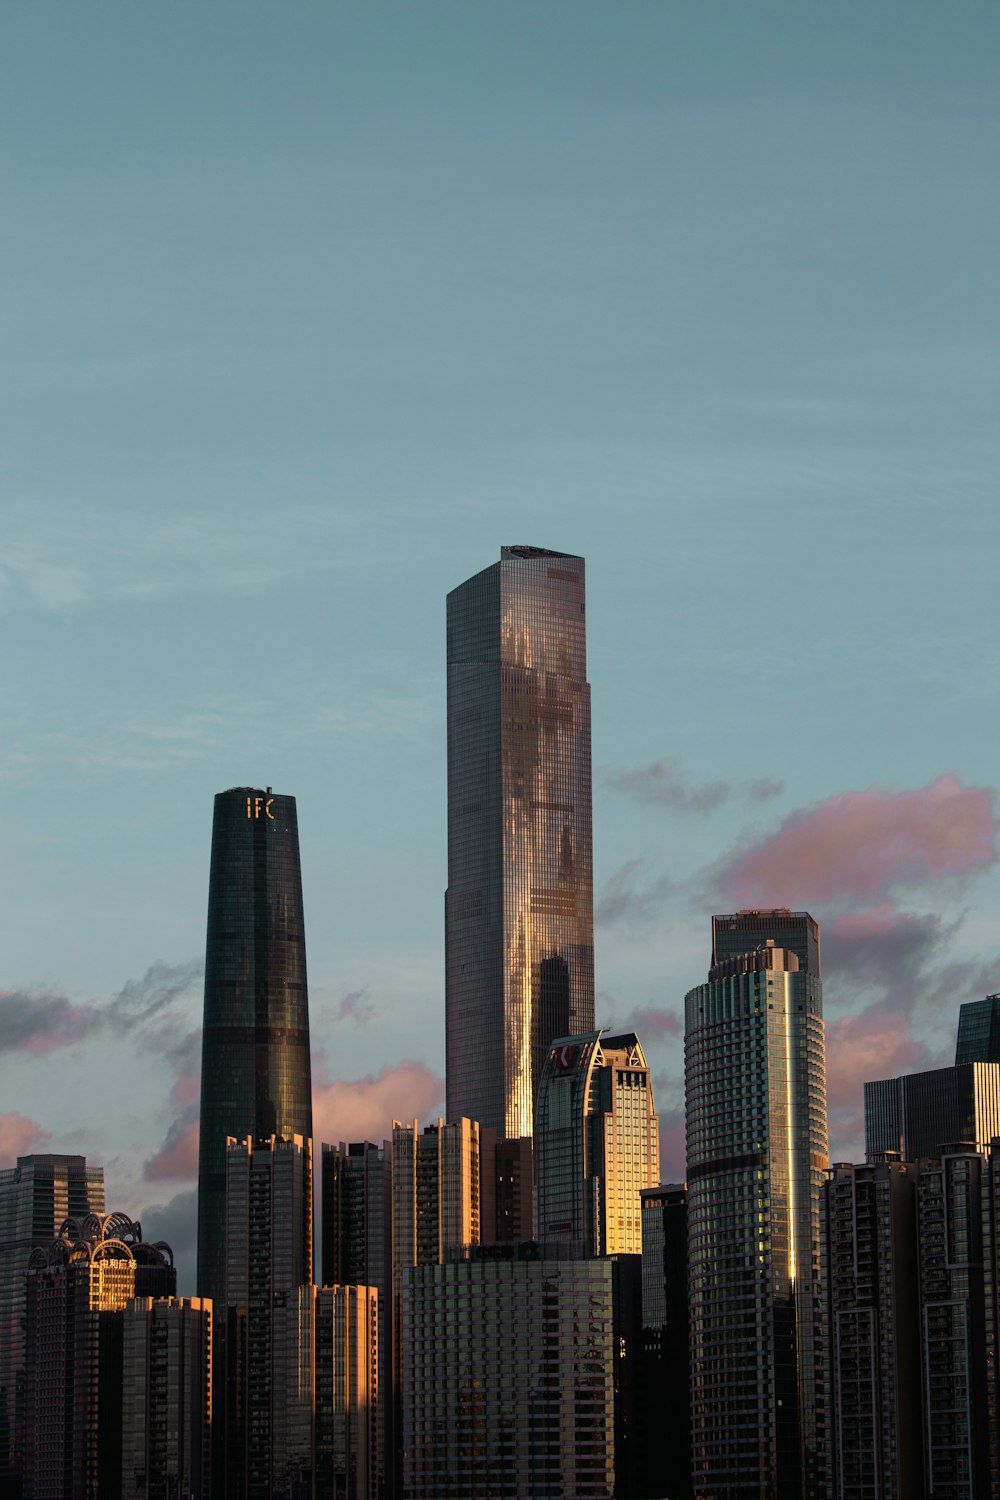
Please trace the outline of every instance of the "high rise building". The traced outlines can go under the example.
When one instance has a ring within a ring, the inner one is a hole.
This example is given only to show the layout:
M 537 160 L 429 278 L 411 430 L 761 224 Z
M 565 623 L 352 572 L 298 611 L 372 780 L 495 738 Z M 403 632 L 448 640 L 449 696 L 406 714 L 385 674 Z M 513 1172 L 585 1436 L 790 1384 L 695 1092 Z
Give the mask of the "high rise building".
M 228 1408 L 226 1497 L 246 1496 L 246 1500 L 270 1500 L 274 1484 L 272 1453 L 281 1443 L 279 1432 L 286 1409 L 272 1388 L 276 1362 L 274 1312 L 278 1297 L 312 1281 L 312 1172 L 311 1141 L 298 1136 L 287 1139 L 227 1141 L 225 1249 L 226 1253 L 225 1306 L 245 1316 L 243 1335 L 236 1349 L 227 1350 L 227 1359 L 243 1362 L 240 1378 L 231 1382 L 243 1399 Z
M 773 933 L 798 934 L 807 963 L 818 963 L 818 927 L 808 913 L 754 912 L 738 940 L 762 943 L 742 955 L 721 947 L 719 933 L 732 933 L 729 917 L 714 918 L 713 963 L 707 982 L 687 993 L 685 1004 L 687 1155 L 694 1492 L 728 1500 L 753 1494 L 761 1500 L 792 1500 L 826 1493 L 825 1388 L 817 1369 L 822 1350 L 820 1259 L 820 1205 L 827 1164 L 824 1040 L 820 973 L 802 965 L 795 951 L 781 947 Z
M 885 1500 L 906 1500 L 924 1493 L 921 1369 L 921 1326 L 917 1263 L 916 1165 L 887 1157 L 866 1165 L 834 1164 L 825 1188 L 825 1259 L 829 1317 L 828 1360 L 835 1500 L 853 1500 L 869 1496 Z
M 12 1500 L 21 1494 L 24 1423 L 26 1282 L 25 1275 L 33 1248 L 56 1237 L 65 1221 L 105 1213 L 103 1167 L 88 1167 L 83 1156 L 40 1154 L 19 1157 L 15 1167 L 0 1171 L 0 1498 Z
M 211 1493 L 212 1356 L 213 1308 L 207 1300 L 137 1297 L 126 1303 L 123 1314 L 122 1401 L 122 1500 L 168 1500 L 174 1496 L 192 1500 L 209 1500 Z
M 590 692 L 586 676 L 585 575 L 583 558 L 532 547 L 503 547 L 500 560 L 449 593 L 447 610 L 448 888 L 446 899 L 446 1057 L 448 1118 L 472 1118 L 507 1139 L 533 1134 L 533 1108 L 543 1061 L 553 1038 L 591 1031 L 594 1021 L 592 827 Z
M 956 1050 L 956 1064 L 976 1062 L 1000 1063 L 1000 994 L 988 994 L 983 1000 L 961 1004 L 960 1010 Z
M 871 1160 L 893 1151 L 910 1161 L 939 1155 L 943 1145 L 956 1142 L 970 1143 L 984 1153 L 993 1137 L 1000 1136 L 1000 1063 L 969 1062 L 864 1084 L 866 1155 Z
M 212 1299 L 218 1313 L 225 1305 L 226 1140 L 300 1137 L 312 1141 L 312 1113 L 307 984 L 300 866 L 295 798 L 243 786 L 216 795 L 209 891 L 202 1061 L 199 1179 L 198 1295 Z M 297 1281 L 312 1279 L 303 1259 Z
M 983 1204 L 986 1163 L 980 1153 L 962 1143 L 942 1148 L 937 1158 L 920 1161 L 917 1188 L 917 1224 L 923 1355 L 922 1374 L 925 1415 L 924 1449 L 925 1467 L 923 1494 L 942 1500 L 972 1500 L 991 1495 L 991 1476 L 996 1477 L 996 1432 L 990 1421 L 990 1387 L 996 1377 L 987 1360 L 987 1285 L 996 1275 L 996 1265 L 984 1265 Z
M 539 1086 L 535 1135 L 536 1229 L 541 1241 L 575 1241 L 584 1245 L 588 1254 L 642 1254 L 641 1191 L 659 1182 L 659 1123 L 654 1110 L 650 1072 L 636 1034 L 607 1035 L 599 1031 L 557 1040 L 548 1051 Z
M 176 1275 L 169 1246 L 144 1244 L 140 1225 L 121 1213 L 66 1221 L 57 1237 L 32 1251 L 27 1272 L 26 1401 L 24 1488 L 25 1500 L 91 1500 L 120 1494 L 122 1481 L 122 1357 L 123 1309 L 134 1296 L 169 1297 L 176 1293 Z
M 392 1250 L 395 1278 L 408 1266 L 440 1263 L 449 1249 L 480 1243 L 480 1131 L 476 1122 L 464 1119 L 448 1124 L 440 1120 L 420 1131 L 416 1120 L 409 1124 L 392 1123 Z
M 682 1500 L 691 1495 L 691 1407 L 688 1269 L 687 1187 L 682 1184 L 662 1184 L 642 1190 L 642 1351 L 639 1428 L 642 1439 L 643 1495 L 667 1495 Z
M 636 1493 L 621 1472 L 619 1449 L 627 1453 L 630 1437 L 626 1413 L 635 1397 L 628 1378 L 638 1367 L 637 1330 L 633 1327 L 639 1264 L 636 1257 L 586 1258 L 533 1243 L 475 1248 L 454 1262 L 410 1268 L 403 1281 L 404 1360 L 402 1445 L 405 1494 L 412 1500 L 464 1500 L 473 1497 L 573 1496 L 581 1500 L 602 1500 Z
M 304 1286 L 277 1296 L 274 1311 L 274 1394 L 283 1418 L 274 1431 L 271 1496 L 276 1500 L 378 1500 L 382 1492 L 382 1417 L 379 1387 L 378 1294 L 373 1286 Z

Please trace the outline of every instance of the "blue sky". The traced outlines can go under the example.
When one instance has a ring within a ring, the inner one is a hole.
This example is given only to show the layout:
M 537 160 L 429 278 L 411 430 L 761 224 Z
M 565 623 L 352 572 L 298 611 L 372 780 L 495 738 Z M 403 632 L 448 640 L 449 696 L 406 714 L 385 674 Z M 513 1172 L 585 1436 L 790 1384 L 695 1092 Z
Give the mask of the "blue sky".
M 241 3 L 144 8 L 93 3 L 8 8 L 3 18 L 0 465 L 5 944 L 9 1044 L 0 1053 L 0 1111 L 31 1121 L 53 1149 L 83 1149 L 107 1162 L 113 1202 L 133 1212 L 188 1186 L 145 1177 L 145 1164 L 187 1120 L 172 1094 L 198 1022 L 212 795 L 232 783 L 270 784 L 299 798 L 315 1045 L 324 1079 L 358 1080 L 408 1059 L 443 1070 L 444 593 L 516 542 L 587 556 L 598 894 L 627 896 L 597 930 L 602 1019 L 673 1012 L 704 972 L 720 869 L 798 812 L 863 789 L 919 790 L 949 772 L 960 788 L 993 788 L 999 726 L 996 628 L 998 10 L 988 5 L 594 4 L 373 6 Z M 887 1000 L 849 955 L 825 976 L 830 1017 L 896 1004 L 922 1060 L 947 1059 L 957 1000 L 974 997 L 997 952 L 995 859 L 979 854 L 873 893 L 894 941 L 910 933 L 911 1001 Z M 12 1040 L 53 997 L 102 1021 L 39 1053 Z M 650 1041 L 664 1114 L 679 1108 L 680 1041 L 667 1022 Z M 831 922 L 858 914 L 860 897 L 774 891 Z M 644 802 L 628 773 L 669 764 L 675 792 Z M 867 1066 L 918 1056 L 875 1041 Z

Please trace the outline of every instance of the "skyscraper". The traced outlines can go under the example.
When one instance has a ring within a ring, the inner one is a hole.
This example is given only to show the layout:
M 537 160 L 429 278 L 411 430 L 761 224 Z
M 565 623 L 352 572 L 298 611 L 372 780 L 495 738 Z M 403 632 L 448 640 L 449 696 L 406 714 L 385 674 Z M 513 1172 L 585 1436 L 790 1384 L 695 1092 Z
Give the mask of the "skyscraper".
M 738 940 L 762 944 L 742 954 L 720 952 L 718 935 L 733 918 L 714 918 L 714 957 L 708 982 L 687 993 L 685 1004 L 689 1257 L 692 1363 L 693 1471 L 696 1492 L 727 1500 L 753 1495 L 765 1500 L 825 1494 L 824 1393 L 815 1368 L 823 1345 L 820 1282 L 820 1205 L 827 1164 L 824 1044 L 820 976 L 771 933 L 798 937 L 807 963 L 818 963 L 818 928 L 808 913 L 754 912 Z
M 218 1314 L 225 1305 L 226 1139 L 302 1138 L 312 1142 L 312 1116 L 307 984 L 301 882 L 295 798 L 240 786 L 215 797 L 208 914 L 202 1066 L 199 1185 L 198 1295 L 213 1299 Z M 301 1281 L 309 1280 L 303 1264 Z
M 508 1138 L 532 1135 L 534 1102 L 544 1057 L 553 1038 L 592 1031 L 594 1012 L 590 691 L 586 676 L 585 575 L 583 558 L 532 547 L 503 547 L 500 560 L 449 593 L 447 613 L 448 733 L 448 889 L 446 899 L 446 1049 L 448 1118 L 468 1117 Z
M 650 1072 L 636 1033 L 613 1035 L 594 1033 L 560 1039 L 549 1049 L 539 1087 L 535 1136 L 537 1234 L 542 1242 L 575 1241 L 585 1246 L 587 1254 L 642 1254 L 641 1191 L 659 1183 L 659 1123 L 654 1110 Z
M 84 1156 L 39 1154 L 18 1157 L 16 1166 L 0 1172 L 0 1496 L 4 1500 L 21 1494 L 24 1411 L 26 1284 L 25 1275 L 32 1249 L 56 1236 L 67 1219 L 82 1221 L 90 1214 L 103 1215 L 105 1206 L 103 1167 L 87 1167 Z

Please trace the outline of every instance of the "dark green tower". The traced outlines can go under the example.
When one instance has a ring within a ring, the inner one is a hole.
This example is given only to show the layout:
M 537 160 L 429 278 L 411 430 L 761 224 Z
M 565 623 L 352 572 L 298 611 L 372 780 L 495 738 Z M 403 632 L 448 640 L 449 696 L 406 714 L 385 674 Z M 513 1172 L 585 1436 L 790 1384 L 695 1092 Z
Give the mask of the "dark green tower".
M 306 966 L 300 863 L 295 799 L 250 786 L 219 793 L 215 799 L 208 914 L 202 1066 L 199 1181 L 198 1294 L 212 1298 L 220 1311 L 225 1299 L 226 1138 L 312 1137 L 311 1081 Z M 301 1283 L 311 1281 L 311 1266 L 302 1265 Z

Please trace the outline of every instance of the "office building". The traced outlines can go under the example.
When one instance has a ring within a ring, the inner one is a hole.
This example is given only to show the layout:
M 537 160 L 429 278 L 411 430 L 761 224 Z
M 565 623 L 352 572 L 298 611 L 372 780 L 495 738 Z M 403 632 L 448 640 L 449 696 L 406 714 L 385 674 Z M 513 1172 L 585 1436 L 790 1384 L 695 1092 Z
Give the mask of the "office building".
M 500 560 L 450 592 L 447 605 L 448 887 L 446 898 L 446 1059 L 448 1119 L 467 1117 L 509 1139 L 532 1136 L 534 1103 L 544 1057 L 553 1038 L 589 1032 L 594 1026 L 592 831 L 590 692 L 586 677 L 585 571 L 583 558 L 532 547 L 503 547 Z
M 313 1138 L 307 985 L 301 882 L 295 798 L 256 788 L 238 787 L 215 796 L 208 911 L 200 1120 L 198 1294 L 213 1300 L 217 1313 L 224 1307 L 226 1139 Z M 312 1279 L 303 1259 L 296 1281 Z
M 578 1241 L 591 1254 L 642 1254 L 641 1191 L 659 1183 L 659 1123 L 654 1110 L 650 1072 L 636 1034 L 607 1035 L 597 1031 L 580 1036 L 557 1039 L 548 1052 L 539 1085 L 535 1140 L 537 1232 L 541 1241 Z
M 642 1240 L 641 1271 L 642 1350 L 639 1423 L 641 1437 L 642 1495 L 667 1495 L 673 1500 L 686 1500 L 693 1494 L 691 1471 L 691 1436 L 690 1327 L 688 1297 L 688 1259 L 687 1188 L 683 1184 L 661 1184 L 641 1191 Z
M 531 1137 L 516 1139 L 496 1138 L 495 1132 L 483 1128 L 481 1135 L 482 1176 L 481 1181 L 481 1240 L 482 1244 L 503 1243 L 519 1243 L 534 1239 L 533 1142 Z
M 124 1308 L 132 1297 L 170 1297 L 176 1293 L 176 1275 L 169 1246 L 144 1244 L 140 1225 L 121 1213 L 66 1221 L 57 1237 L 31 1251 L 26 1280 L 26 1402 L 24 1488 L 25 1500 L 88 1500 L 119 1495 L 122 1482 L 122 1345 Z
M 820 936 L 818 923 L 808 912 L 791 910 L 787 908 L 745 908 L 733 913 L 712 916 L 712 967 L 770 944 L 795 954 L 800 975 L 808 976 L 805 981 L 799 980 L 812 993 L 818 992 L 821 983 Z
M 721 949 L 719 936 L 733 919 L 716 917 L 713 923 L 713 963 L 707 982 L 687 993 L 685 1005 L 688 1221 L 694 1488 L 698 1495 L 790 1500 L 826 1493 L 825 1387 L 817 1368 L 823 1351 L 820 1264 L 820 1203 L 827 1165 L 824 1041 L 820 973 L 803 967 L 795 951 L 780 947 L 774 933 L 789 935 L 789 912 L 780 908 L 774 913 L 756 912 L 736 939 L 763 943 L 743 955 Z M 818 963 L 818 928 L 808 913 L 791 914 L 806 961 Z
M 889 1157 L 866 1165 L 834 1164 L 825 1188 L 825 1258 L 829 1324 L 828 1359 L 835 1500 L 905 1500 L 923 1494 L 923 1405 L 921 1385 L 921 1321 L 917 1265 L 917 1165 Z
M 279 1429 L 286 1411 L 271 1387 L 276 1362 L 273 1314 L 278 1297 L 312 1282 L 312 1143 L 298 1136 L 288 1139 L 227 1141 L 225 1306 L 244 1320 L 239 1337 L 227 1351 L 229 1385 L 241 1395 L 226 1409 L 226 1496 L 245 1496 L 247 1500 L 270 1500 L 273 1488 L 272 1451 L 280 1442 Z M 234 1360 L 242 1365 L 237 1375 L 233 1370 Z
M 888 1151 L 897 1153 L 904 1159 L 914 1161 L 926 1156 L 937 1156 L 945 1143 L 962 1142 L 974 1145 L 981 1153 L 988 1150 L 990 1141 L 1000 1134 L 1000 1063 L 972 1062 L 864 1084 L 866 1156 L 874 1160 Z
M 103 1215 L 105 1207 L 103 1167 L 88 1167 L 83 1156 L 37 1154 L 18 1157 L 15 1167 L 0 1171 L 0 1498 L 12 1500 L 21 1494 L 25 1387 L 24 1348 L 26 1308 L 26 1271 L 33 1248 L 56 1237 L 66 1219 L 82 1220 L 91 1214 Z
M 212 1306 L 201 1299 L 137 1297 L 126 1303 L 123 1313 L 122 1401 L 122 1500 L 169 1500 L 179 1496 L 189 1500 L 208 1500 L 211 1494 L 212 1360 Z
M 618 1472 L 616 1442 L 626 1453 L 631 1439 L 627 1414 L 635 1397 L 627 1376 L 638 1369 L 638 1261 L 636 1257 L 587 1258 L 532 1242 L 522 1246 L 480 1247 L 449 1263 L 410 1268 L 403 1282 L 404 1367 L 402 1396 L 403 1476 L 408 1500 L 443 1500 L 560 1495 L 597 1500 L 636 1493 L 626 1476 Z
M 1000 1063 L 1000 994 L 993 993 L 978 1001 L 963 1003 L 960 1008 L 955 1061 L 957 1065 L 976 1062 Z

